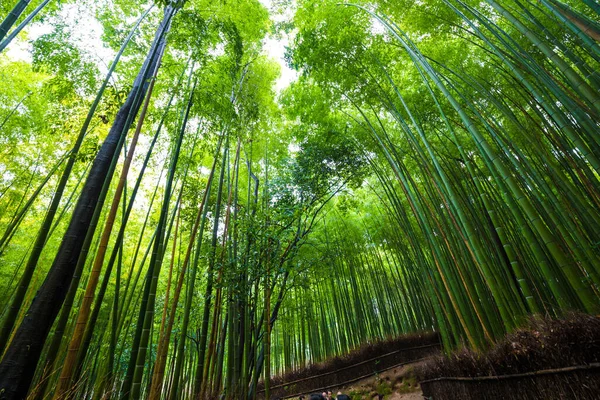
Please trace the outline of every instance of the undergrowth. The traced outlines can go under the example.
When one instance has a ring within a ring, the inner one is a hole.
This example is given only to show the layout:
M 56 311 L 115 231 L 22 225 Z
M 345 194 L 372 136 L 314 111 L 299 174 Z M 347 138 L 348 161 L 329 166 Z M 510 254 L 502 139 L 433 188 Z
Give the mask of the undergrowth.
M 439 356 L 419 367 L 418 374 L 423 381 L 440 377 L 467 377 L 509 375 L 549 369 L 554 369 L 600 362 L 600 317 L 579 313 L 570 313 L 559 319 L 553 318 L 531 317 L 525 326 L 509 334 L 489 350 L 483 353 L 464 348 L 449 355 Z

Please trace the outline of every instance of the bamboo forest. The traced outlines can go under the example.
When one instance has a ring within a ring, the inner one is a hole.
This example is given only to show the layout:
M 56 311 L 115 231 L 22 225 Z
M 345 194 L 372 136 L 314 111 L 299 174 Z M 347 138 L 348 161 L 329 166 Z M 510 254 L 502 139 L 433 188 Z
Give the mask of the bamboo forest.
M 0 300 L 0 399 L 270 399 L 274 377 L 343 355 L 369 343 L 419 333 L 435 333 L 443 354 L 463 348 L 484 352 L 537 315 L 558 319 L 572 311 L 592 317 L 600 314 L 600 4 L 595 0 L 162 0 L 155 3 L 127 0 L 3 0 L 0 4 Z

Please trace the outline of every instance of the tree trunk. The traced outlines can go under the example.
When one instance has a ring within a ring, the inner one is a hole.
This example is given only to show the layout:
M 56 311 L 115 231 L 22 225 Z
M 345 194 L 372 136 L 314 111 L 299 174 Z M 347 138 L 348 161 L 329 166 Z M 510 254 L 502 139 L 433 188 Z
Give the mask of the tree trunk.
M 20 0 L 9 13 L 8 15 L 0 25 L 0 43 L 4 38 L 8 32 L 16 22 L 19 17 L 27 6 L 31 0 Z
M 147 109 L 160 63 L 157 63 L 152 82 L 149 87 L 142 111 L 138 120 L 137 126 L 124 163 L 118 185 L 115 191 L 111 208 L 105 222 L 105 228 L 100 241 L 99 249 L 96 255 L 83 299 L 82 304 L 80 305 L 76 323 L 67 354 L 55 393 L 53 398 L 60 398 L 70 387 L 76 361 L 80 352 L 80 348 L 89 317 L 92 304 L 110 240 L 115 220 L 120 204 L 127 177 Z M 109 276 L 112 264 L 107 269 Z M 117 243 L 116 248 L 121 244 Z
M 0 54 L 11 42 L 21 31 L 47 4 L 51 0 L 44 0 L 34 11 L 29 14 L 21 24 L 16 28 L 11 33 L 5 40 L 0 39 Z
M 113 160 L 123 142 L 124 136 L 140 107 L 142 98 L 149 85 L 147 78 L 156 66 L 158 50 L 165 45 L 165 37 L 174 9 L 167 5 L 164 18 L 156 34 L 155 40 L 140 72 L 125 102 L 119 111 L 109 133 L 97 155 L 82 191 L 71 220 L 49 272 L 32 303 L 0 365 L 0 389 L 3 399 L 22 399 L 26 397 L 45 340 L 66 296 L 88 228 L 96 207 L 102 206 L 99 202 L 102 192 L 107 185 L 114 170 Z

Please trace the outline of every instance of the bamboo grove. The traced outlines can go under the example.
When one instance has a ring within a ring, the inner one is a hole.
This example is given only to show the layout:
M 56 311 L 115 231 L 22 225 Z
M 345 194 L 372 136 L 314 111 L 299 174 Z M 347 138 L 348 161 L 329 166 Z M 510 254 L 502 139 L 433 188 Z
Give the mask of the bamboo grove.
M 598 4 L 592 0 L 491 0 L 379 1 L 348 3 L 326 0 L 289 2 L 170 0 L 144 6 L 125 0 L 62 2 L 20 0 L 0 6 L 4 19 L 0 25 L 0 354 L 0 399 L 126 399 L 269 398 L 269 378 L 349 351 L 369 341 L 423 330 L 439 331 L 446 350 L 462 345 L 483 349 L 520 325 L 529 314 L 559 315 L 571 309 L 596 314 L 600 311 L 600 33 Z M 299 76 L 280 91 L 275 89 L 281 67 L 267 53 L 268 41 L 284 37 L 289 41 L 284 58 Z

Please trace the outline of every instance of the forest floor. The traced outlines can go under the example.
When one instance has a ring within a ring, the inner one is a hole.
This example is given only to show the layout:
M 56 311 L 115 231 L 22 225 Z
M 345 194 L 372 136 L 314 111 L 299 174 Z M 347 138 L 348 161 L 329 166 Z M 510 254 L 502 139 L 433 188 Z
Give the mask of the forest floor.
M 271 381 L 271 396 L 275 398 L 297 399 L 302 394 L 321 392 L 326 388 L 335 394 L 339 391 L 349 395 L 355 400 L 377 398 L 380 393 L 383 399 L 421 399 L 419 384 L 414 372 L 420 364 L 419 360 L 426 360 L 440 353 L 440 339 L 437 333 L 421 332 L 367 343 L 344 355 L 338 356 L 274 377 Z M 261 395 L 264 391 L 260 382 L 257 390 Z
M 383 400 L 422 400 L 423 398 L 421 390 L 415 374 L 415 368 L 425 361 L 422 361 L 391 369 L 385 372 L 361 380 L 350 385 L 337 388 L 331 390 L 334 395 L 339 391 L 350 396 L 354 400 L 366 400 L 379 399 L 378 395 L 383 395 Z

